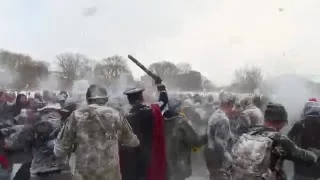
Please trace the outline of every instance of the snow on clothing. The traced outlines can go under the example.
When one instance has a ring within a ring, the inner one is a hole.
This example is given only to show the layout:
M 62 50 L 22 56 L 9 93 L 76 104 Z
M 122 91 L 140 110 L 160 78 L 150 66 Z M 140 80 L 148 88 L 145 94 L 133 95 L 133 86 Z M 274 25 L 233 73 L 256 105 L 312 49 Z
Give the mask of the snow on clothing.
M 244 111 L 241 112 L 237 120 L 236 121 L 236 130 L 238 135 L 241 135 L 242 133 L 247 131 L 250 126 L 257 125 L 262 125 L 264 121 L 264 116 L 259 108 L 252 104 L 246 106 Z
M 296 143 L 296 144 L 305 149 L 309 149 L 311 148 L 319 150 L 320 148 L 320 137 L 319 133 L 320 125 L 320 116 L 316 115 L 320 112 L 318 108 L 312 108 L 308 109 L 307 107 L 308 110 L 304 112 L 311 112 L 310 113 L 305 113 L 305 114 L 304 118 L 300 121 L 294 124 L 292 128 L 289 132 L 288 135 L 290 139 Z M 294 170 L 295 176 L 299 176 L 307 178 L 313 178 L 315 179 L 320 178 L 320 171 L 319 173 L 320 166 L 320 162 L 318 162 L 318 163 L 312 166 L 308 167 L 302 166 L 301 164 L 297 163 L 294 164 Z
M 176 113 L 164 113 L 167 115 L 171 115 L 171 117 L 166 117 L 165 122 L 166 149 L 167 167 L 167 180 L 183 180 L 191 176 L 192 172 L 191 165 L 191 151 L 193 147 L 199 147 L 201 144 L 200 140 L 197 134 L 193 128 L 190 121 L 184 116 Z
M 119 161 L 119 147 L 118 143 L 119 141 L 122 145 L 135 147 L 139 145 L 139 141 L 128 123 L 127 120 L 120 116 L 120 113 L 112 108 L 105 106 L 100 106 L 96 104 L 90 104 L 92 105 L 87 105 L 73 112 L 69 118 L 66 121 L 58 136 L 57 141 L 54 147 L 54 152 L 57 157 L 66 157 L 69 153 L 74 152 L 76 157 L 75 176 L 82 180 L 110 180 L 108 179 L 117 180 L 121 180 L 120 166 Z
M 5 139 L 7 148 L 12 150 L 27 149 L 32 149 L 32 156 L 29 155 L 32 159 L 30 170 L 31 177 L 35 177 L 47 174 L 45 175 L 63 171 L 68 171 L 69 167 L 66 162 L 66 159 L 56 158 L 53 152 L 53 143 L 60 128 L 61 124 L 59 112 L 52 111 L 45 114 L 41 114 L 40 120 L 33 125 L 33 124 L 16 125 L 7 129 L 16 131 Z
M 260 169 L 269 170 L 272 174 L 268 173 L 268 179 L 273 180 L 286 180 L 286 175 L 283 169 L 283 164 L 284 160 L 288 160 L 298 163 L 306 165 L 314 165 L 317 161 L 317 156 L 310 151 L 300 148 L 292 141 L 288 137 L 277 132 L 275 129 L 257 125 L 252 127 L 245 134 L 249 133 L 252 135 L 257 135 L 267 137 L 273 141 L 272 146 L 273 148 L 268 150 L 271 152 L 269 160 L 271 162 L 265 167 L 260 167 Z M 232 174 L 233 180 L 261 180 L 261 175 L 267 172 L 251 172 L 257 169 L 254 168 L 249 166 L 250 167 L 243 165 L 248 161 L 244 161 L 248 156 L 244 154 L 245 158 L 241 158 L 241 156 L 235 156 L 235 162 L 232 167 Z M 233 152 L 247 152 L 240 149 L 234 150 L 233 148 Z M 256 165 L 257 162 L 252 164 Z M 256 160 L 255 158 L 250 160 Z M 252 151 L 249 152 L 252 154 Z M 241 164 L 242 161 L 244 164 Z M 257 163 L 261 163 L 260 161 Z M 248 146 L 242 146 L 247 147 Z
M 230 146 L 232 137 L 232 133 L 231 133 L 229 120 L 225 113 L 221 109 L 217 109 L 211 116 L 209 119 L 207 133 L 208 143 L 205 149 L 204 154 L 209 172 L 210 172 L 210 179 L 228 179 L 229 174 L 227 170 L 232 163 L 232 159 L 230 153 Z

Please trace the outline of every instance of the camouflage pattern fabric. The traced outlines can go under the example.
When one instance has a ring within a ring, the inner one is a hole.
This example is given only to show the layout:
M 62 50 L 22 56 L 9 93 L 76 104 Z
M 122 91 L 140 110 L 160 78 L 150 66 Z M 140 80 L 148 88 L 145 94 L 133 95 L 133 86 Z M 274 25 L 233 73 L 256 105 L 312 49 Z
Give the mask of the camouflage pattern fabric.
M 73 112 L 64 125 L 58 136 L 54 149 L 56 156 L 65 156 L 74 151 L 76 158 L 75 172 L 76 172 L 75 178 L 82 180 L 110 180 L 108 179 L 117 180 L 121 180 L 118 150 L 119 152 L 118 141 L 121 145 L 134 147 L 139 145 L 139 141 L 136 135 L 133 133 L 131 128 L 126 119 L 121 116 L 118 111 L 106 106 L 99 106 L 95 104 L 91 104 Z

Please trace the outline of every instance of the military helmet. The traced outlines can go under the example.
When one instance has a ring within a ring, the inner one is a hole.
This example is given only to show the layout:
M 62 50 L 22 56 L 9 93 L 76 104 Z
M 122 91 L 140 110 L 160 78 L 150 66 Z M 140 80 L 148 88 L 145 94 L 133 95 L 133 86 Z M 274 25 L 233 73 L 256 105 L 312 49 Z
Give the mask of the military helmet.
M 270 103 L 269 103 L 266 108 L 264 116 L 266 120 L 272 121 L 287 122 L 288 117 L 287 112 L 285 108 L 282 104 Z
M 92 86 L 91 84 L 87 90 L 86 97 L 87 101 L 95 100 L 100 99 L 106 100 L 106 101 L 108 100 L 107 91 L 106 89 L 98 85 L 92 84 Z

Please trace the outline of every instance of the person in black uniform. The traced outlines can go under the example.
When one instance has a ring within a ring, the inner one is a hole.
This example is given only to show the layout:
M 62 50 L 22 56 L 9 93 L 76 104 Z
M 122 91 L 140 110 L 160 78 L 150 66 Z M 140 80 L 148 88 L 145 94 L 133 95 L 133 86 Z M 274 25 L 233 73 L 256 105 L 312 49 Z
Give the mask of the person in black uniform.
M 144 102 L 143 96 L 142 94 L 144 90 L 143 88 L 132 88 L 125 91 L 124 93 L 127 97 L 132 108 L 126 117 L 134 132 L 140 140 L 140 146 L 135 148 L 120 147 L 120 157 L 122 180 L 143 180 L 147 179 L 148 171 L 148 167 L 150 166 L 152 146 L 155 117 L 152 106 L 148 105 Z M 163 111 L 168 102 L 168 97 L 165 86 L 160 81 L 156 81 L 157 89 L 159 93 L 159 100 L 157 103 L 161 111 Z
M 250 154 L 254 154 L 254 152 L 258 152 L 259 146 L 250 146 L 249 141 L 253 142 L 255 140 L 260 143 L 264 140 L 269 141 L 271 138 L 270 151 L 268 147 L 267 149 L 270 153 L 259 151 L 259 156 L 254 159 L 246 158 L 246 156 L 233 156 L 234 158 L 232 169 L 233 180 L 256 180 L 261 179 L 282 180 L 286 180 L 286 176 L 283 167 L 283 161 L 287 160 L 308 166 L 317 163 L 318 159 L 317 155 L 310 151 L 300 148 L 286 136 L 279 133 L 279 132 L 287 123 L 287 113 L 284 107 L 280 104 L 269 103 L 266 108 L 264 125 L 256 125 L 250 128 L 248 132 L 242 135 L 234 146 L 232 152 L 237 155 L 241 154 L 247 154 L 246 151 L 250 151 Z M 244 138 L 245 140 L 242 146 L 241 147 L 241 142 Z M 263 154 L 266 154 L 265 158 L 262 162 Z M 260 159 L 259 162 L 251 162 Z M 244 149 L 238 149 L 242 147 Z M 263 163 L 265 164 L 258 164 Z
M 289 138 L 297 144 L 303 148 L 311 150 L 319 154 L 320 150 L 320 136 L 319 132 L 320 126 L 320 102 L 306 102 L 301 118 L 301 121 L 296 122 L 291 129 L 288 134 Z M 320 176 L 320 171 L 319 173 L 320 165 L 320 161 L 318 163 L 310 167 L 303 166 L 298 163 L 294 163 L 294 180 L 317 180 Z

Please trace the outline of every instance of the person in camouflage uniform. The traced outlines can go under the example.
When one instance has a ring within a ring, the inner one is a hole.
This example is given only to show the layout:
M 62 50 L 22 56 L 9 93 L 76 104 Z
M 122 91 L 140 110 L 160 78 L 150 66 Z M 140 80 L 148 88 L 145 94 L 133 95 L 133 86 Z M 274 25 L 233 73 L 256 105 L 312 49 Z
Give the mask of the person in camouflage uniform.
M 210 173 L 210 180 L 224 180 L 229 179 L 229 175 L 228 168 L 230 167 L 232 160 L 230 153 L 230 148 L 232 144 L 233 135 L 231 131 L 229 118 L 228 118 L 227 114 L 230 109 L 232 109 L 233 104 L 232 99 L 228 98 L 222 99 L 221 106 L 216 108 L 213 113 L 210 117 L 208 122 L 207 133 L 207 143 L 204 149 L 204 155 L 209 173 Z
M 139 140 L 132 130 L 126 119 L 121 116 L 119 112 L 105 105 L 108 100 L 106 89 L 103 88 L 96 85 L 91 85 L 88 89 L 86 96 L 88 105 L 73 112 L 67 120 L 59 134 L 54 148 L 54 152 L 57 157 L 65 156 L 72 152 L 74 152 L 76 156 L 75 171 L 74 178 L 78 180 L 121 180 L 120 166 L 119 163 L 119 145 L 128 146 L 135 147 L 139 145 Z
M 191 176 L 192 172 L 191 165 L 191 152 L 192 148 L 201 146 L 201 142 L 199 137 L 195 130 L 192 126 L 191 121 L 186 118 L 181 112 L 182 101 L 175 98 L 169 99 L 168 108 L 169 108 L 165 113 L 165 131 L 166 141 L 167 175 L 167 180 L 183 180 Z
M 264 125 L 255 125 L 249 128 L 249 130 L 239 138 L 237 143 L 233 146 L 232 153 L 234 160 L 231 168 L 232 176 L 232 180 L 259 180 L 263 179 L 274 180 L 286 180 L 287 178 L 283 166 L 284 160 L 288 160 L 301 165 L 308 166 L 314 165 L 319 159 L 316 154 L 311 151 L 299 147 L 285 135 L 280 134 L 279 132 L 288 122 L 287 118 L 288 116 L 285 108 L 282 104 L 269 103 L 264 114 Z M 244 137 L 248 137 L 249 134 L 251 136 L 251 141 L 253 136 L 258 137 L 258 141 L 263 142 L 262 137 L 266 137 L 272 141 L 269 146 L 266 151 L 255 151 L 264 145 L 259 144 L 253 144 L 254 146 L 250 143 L 250 138 L 242 138 Z M 240 149 L 238 145 L 243 143 L 244 145 Z M 251 151 L 249 156 L 246 151 Z M 261 158 L 266 153 L 265 159 Z M 252 155 L 256 157 L 251 160 Z M 241 139 L 246 139 L 245 141 L 241 141 Z

